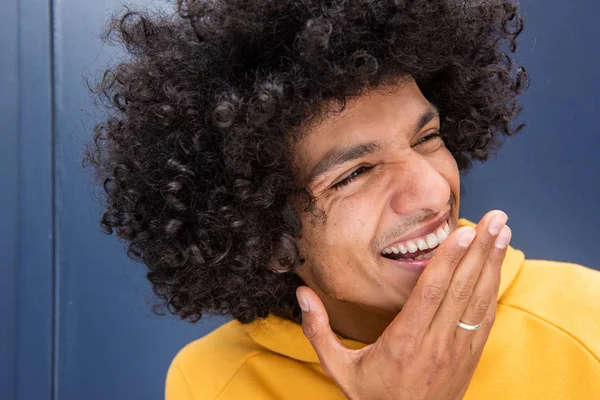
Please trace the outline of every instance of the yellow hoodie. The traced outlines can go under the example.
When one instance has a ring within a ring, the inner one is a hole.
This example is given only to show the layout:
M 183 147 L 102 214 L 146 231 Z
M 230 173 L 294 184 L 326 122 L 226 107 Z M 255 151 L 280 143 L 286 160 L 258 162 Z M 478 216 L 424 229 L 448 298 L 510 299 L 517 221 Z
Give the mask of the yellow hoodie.
M 503 266 L 496 320 L 464 400 L 526 399 L 530 400 L 571 399 L 600 399 L 600 272 L 573 264 L 536 260 L 525 260 L 523 252 L 509 247 Z M 293 399 L 344 399 L 343 394 L 322 370 L 316 354 L 303 333 L 300 325 L 281 318 L 272 316 L 245 326 L 237 321 L 229 322 L 206 336 L 187 345 L 177 354 L 168 371 L 166 383 L 166 400 Z M 358 342 L 341 338 L 348 347 L 358 349 L 365 345 Z M 476 226 L 471 222 L 461 218 L 459 225 Z

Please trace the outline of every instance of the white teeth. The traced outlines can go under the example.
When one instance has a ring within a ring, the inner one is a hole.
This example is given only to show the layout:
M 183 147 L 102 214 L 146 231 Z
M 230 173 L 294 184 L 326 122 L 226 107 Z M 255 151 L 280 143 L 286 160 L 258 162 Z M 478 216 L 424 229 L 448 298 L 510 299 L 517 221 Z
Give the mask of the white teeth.
M 415 253 L 416 251 L 421 250 L 433 249 L 446 240 L 450 233 L 450 228 L 447 221 L 443 226 L 437 229 L 437 231 L 431 233 L 422 238 L 414 239 L 405 243 L 398 244 L 394 246 L 386 248 L 381 254 L 400 254 Z
M 410 241 L 406 243 L 408 250 L 411 253 L 415 253 L 418 249 L 417 245 L 414 242 Z
M 440 244 L 448 237 L 446 233 L 443 228 L 439 228 L 436 233 L 438 244 Z
M 401 244 L 399 246 L 400 251 L 402 254 L 406 254 L 408 251 L 407 247 L 405 245 Z
M 437 236 L 433 233 L 431 233 L 426 236 L 426 239 L 428 247 L 428 248 L 432 249 L 438 246 L 438 241 Z

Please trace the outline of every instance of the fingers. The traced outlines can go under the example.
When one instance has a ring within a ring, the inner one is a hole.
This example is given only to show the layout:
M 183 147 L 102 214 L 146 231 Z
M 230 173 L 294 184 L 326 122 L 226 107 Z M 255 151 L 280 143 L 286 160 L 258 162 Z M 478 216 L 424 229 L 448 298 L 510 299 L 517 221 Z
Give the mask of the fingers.
M 327 313 L 320 299 L 313 290 L 306 286 L 302 286 L 297 289 L 296 293 L 298 301 L 302 310 L 302 329 L 317 354 L 324 371 L 337 381 L 343 380 L 343 375 L 348 369 L 347 361 L 351 350 L 342 344 L 330 327 Z
M 491 329 L 491 321 L 486 320 L 486 316 L 497 302 L 497 296 L 501 273 L 501 267 L 506 254 L 506 250 L 511 237 L 511 231 L 508 226 L 504 226 L 501 231 L 496 240 L 483 267 L 472 297 L 460 320 L 468 324 L 477 324 L 481 322 L 482 326 L 478 332 L 485 335 L 487 328 Z M 474 337 L 476 331 L 470 331 L 457 327 L 455 334 L 456 341 L 461 343 L 470 342 Z
M 483 350 L 484 346 L 488 339 L 490 332 L 495 321 L 498 301 L 491 301 L 486 314 L 481 323 L 481 328 L 477 332 L 478 334 L 473 336 L 470 346 L 472 355 L 477 359 L 479 359 Z M 494 287 L 492 298 L 497 300 L 501 280 L 498 278 Z M 505 227 L 506 230 L 509 227 Z
M 413 338 L 422 338 L 428 329 L 446 293 L 455 269 L 466 252 L 475 235 L 475 229 L 465 226 L 459 228 L 448 237 L 436 250 L 435 254 L 421 275 L 413 291 L 398 315 L 388 327 L 384 333 L 392 342 L 396 342 Z
M 454 272 L 447 294 L 444 298 L 432 322 L 431 330 L 447 343 L 453 341 L 457 327 L 457 323 L 463 316 L 468 305 L 470 304 L 469 320 L 463 320 L 462 322 L 475 325 L 481 322 L 489 306 L 493 286 L 497 278 L 491 274 L 483 274 L 481 278 L 485 280 L 476 298 L 473 296 L 480 277 L 481 272 L 488 259 L 497 237 L 506 223 L 508 217 L 501 211 L 493 211 L 485 215 L 476 228 L 476 237 Z M 495 257 L 493 270 L 500 268 L 496 263 L 501 262 L 500 257 Z M 472 334 L 476 331 L 465 331 Z

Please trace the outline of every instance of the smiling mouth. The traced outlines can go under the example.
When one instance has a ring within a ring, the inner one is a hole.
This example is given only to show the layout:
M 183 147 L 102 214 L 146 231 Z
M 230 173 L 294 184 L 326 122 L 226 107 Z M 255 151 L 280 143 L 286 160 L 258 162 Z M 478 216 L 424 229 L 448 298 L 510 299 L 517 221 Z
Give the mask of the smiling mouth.
M 383 250 L 380 255 L 391 260 L 404 261 L 412 261 L 432 258 L 436 248 L 447 238 L 450 233 L 449 220 L 447 220 L 442 224 L 431 232 L 420 237 L 396 244 Z

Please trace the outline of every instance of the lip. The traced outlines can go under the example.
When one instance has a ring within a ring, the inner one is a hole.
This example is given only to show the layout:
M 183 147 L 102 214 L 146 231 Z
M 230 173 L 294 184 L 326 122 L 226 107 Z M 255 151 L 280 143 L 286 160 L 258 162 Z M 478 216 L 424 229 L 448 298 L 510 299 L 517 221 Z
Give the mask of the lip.
M 394 260 L 381 256 L 383 258 L 388 262 L 392 263 L 395 267 L 409 270 L 417 272 L 422 272 L 426 267 L 432 258 L 421 260 Z
M 433 230 L 449 219 L 450 213 L 450 209 L 443 214 L 437 218 L 431 221 L 417 229 L 400 237 L 393 242 L 385 246 L 384 249 L 391 247 L 402 242 L 417 238 L 429 233 L 433 232 Z M 427 261 L 429 260 L 419 260 L 415 262 Z

